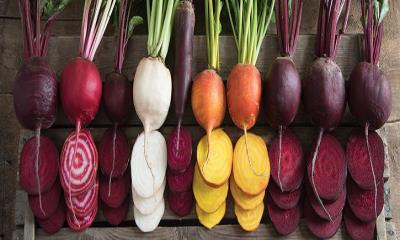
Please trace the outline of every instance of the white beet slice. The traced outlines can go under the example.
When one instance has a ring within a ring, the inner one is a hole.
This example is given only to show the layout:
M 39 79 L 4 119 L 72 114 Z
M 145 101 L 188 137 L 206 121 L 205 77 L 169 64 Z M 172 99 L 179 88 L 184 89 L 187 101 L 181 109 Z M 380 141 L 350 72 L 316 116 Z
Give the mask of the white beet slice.
M 131 174 L 132 186 L 138 195 L 144 198 L 148 198 L 154 195 L 157 189 L 161 187 L 165 177 L 167 165 L 167 148 L 165 138 L 157 131 L 152 131 L 148 133 L 147 137 L 146 150 L 144 147 L 144 133 L 142 132 L 137 138 L 132 150 L 131 163 Z
M 137 193 L 133 187 L 132 188 L 132 193 L 133 201 L 135 206 L 142 214 L 146 215 L 150 214 L 155 211 L 159 204 L 162 199 L 163 201 L 164 192 L 166 184 L 166 179 L 164 179 L 164 180 L 161 187 L 156 191 L 154 195 L 149 198 L 144 198 L 137 194 Z
M 164 213 L 165 207 L 164 198 L 163 198 L 158 205 L 154 212 L 148 215 L 145 215 L 140 212 L 135 206 L 134 209 L 134 219 L 137 226 L 142 232 L 150 232 L 156 229 Z

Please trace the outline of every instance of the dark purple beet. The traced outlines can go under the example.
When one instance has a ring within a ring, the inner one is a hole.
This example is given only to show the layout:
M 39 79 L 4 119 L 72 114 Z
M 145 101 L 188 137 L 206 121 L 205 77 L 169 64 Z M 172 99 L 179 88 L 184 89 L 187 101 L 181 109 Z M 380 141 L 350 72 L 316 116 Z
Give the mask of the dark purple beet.
M 128 80 L 127 77 L 120 73 L 114 72 L 106 75 L 106 82 L 104 83 L 102 99 L 103 101 L 105 111 L 109 119 L 113 122 L 121 123 L 124 119 L 125 120 L 133 108 L 132 85 Z
M 33 130 L 38 128 L 47 129 L 53 124 L 56 119 L 58 96 L 57 83 L 55 74 L 45 57 L 31 57 L 20 69 L 15 80 L 13 93 L 14 99 L 14 106 L 17 117 L 21 125 L 25 128 Z
M 102 205 L 102 209 L 105 219 L 106 217 L 107 222 L 111 224 L 112 225 L 116 226 L 118 225 L 125 219 L 129 209 L 130 198 L 128 196 L 123 203 L 122 204 L 122 205 L 116 208 L 112 208 L 108 206 L 109 205 L 103 203 Z
M 101 176 L 100 178 L 100 182 L 99 191 L 101 199 L 104 203 L 113 208 L 116 208 L 120 206 L 126 198 L 129 193 L 131 184 L 130 175 L 130 171 L 126 171 L 124 175 L 120 177 L 116 178 L 112 178 L 111 185 L 109 185 L 109 177 Z
M 61 191 L 61 186 L 59 182 L 60 181 L 56 181 L 48 192 L 41 194 L 41 198 L 40 200 L 39 195 L 28 195 L 28 199 L 30 207 L 34 216 L 40 219 L 46 219 L 53 215 L 57 209 L 58 206 L 60 201 Z
M 192 185 L 194 170 L 194 163 L 192 162 L 189 166 L 185 171 L 186 172 L 176 174 L 174 173 L 169 169 L 167 171 L 167 180 L 170 191 L 177 192 L 181 192 L 190 191 Z
M 274 203 L 280 208 L 285 209 L 290 209 L 294 207 L 298 204 L 301 197 L 302 191 L 301 187 L 290 192 L 284 191 L 283 193 L 275 181 L 270 181 L 267 189 L 268 189 L 269 194 Z
M 363 222 L 358 219 L 357 218 L 348 206 L 345 208 L 344 215 L 344 221 L 346 228 L 347 232 L 353 240 L 373 240 L 375 235 L 375 228 L 376 222 L 377 221 L 373 220 L 369 222 Z
M 263 96 L 266 111 L 266 117 L 268 122 L 272 127 L 276 128 L 279 126 L 288 126 L 293 120 L 297 112 L 299 106 L 301 95 L 301 81 L 297 70 L 291 58 L 287 57 L 278 57 L 274 62 L 271 69 L 268 74 L 265 85 L 265 90 Z
M 268 198 L 267 199 L 267 205 L 269 216 L 272 222 L 275 229 L 279 234 L 283 235 L 287 235 L 295 231 L 299 224 L 301 215 L 300 207 L 297 205 L 290 209 L 285 210 L 280 208 L 272 201 Z
M 64 224 L 64 223 L 66 219 L 66 207 L 63 201 L 61 200 L 58 205 L 58 207 L 53 215 L 51 216 L 47 219 L 37 219 L 37 221 L 42 230 L 48 234 L 54 234 L 60 230 Z
M 386 122 L 390 115 L 392 107 L 392 101 L 390 85 L 383 72 L 379 68 L 378 66 L 367 62 L 361 62 L 355 66 L 349 78 L 348 91 L 349 95 L 348 100 L 349 106 L 352 113 L 363 125 L 368 123 L 372 129 L 379 129 Z
M 192 140 L 190 132 L 184 127 L 180 127 L 180 133 L 178 133 L 179 129 L 178 127 L 173 129 L 173 130 L 169 135 L 167 142 L 168 166 L 172 171 L 176 173 L 185 171 L 188 166 L 190 165 L 192 156 Z
M 333 220 L 333 222 L 328 221 L 321 218 L 317 215 L 309 203 L 309 202 L 305 201 L 304 208 L 305 221 L 308 228 L 315 236 L 322 239 L 326 239 L 331 237 L 335 235 L 341 224 L 342 216 L 342 214 L 341 214 Z
M 169 191 L 167 197 L 169 207 L 177 216 L 182 217 L 183 217 L 187 215 L 191 212 L 193 205 L 193 193 L 192 191 L 180 192 L 173 192 Z
M 342 118 L 345 108 L 345 82 L 341 71 L 338 65 L 330 58 L 317 58 L 307 70 L 306 75 L 302 83 L 303 98 L 305 109 L 312 122 L 317 126 L 324 129 L 332 129 L 336 127 Z

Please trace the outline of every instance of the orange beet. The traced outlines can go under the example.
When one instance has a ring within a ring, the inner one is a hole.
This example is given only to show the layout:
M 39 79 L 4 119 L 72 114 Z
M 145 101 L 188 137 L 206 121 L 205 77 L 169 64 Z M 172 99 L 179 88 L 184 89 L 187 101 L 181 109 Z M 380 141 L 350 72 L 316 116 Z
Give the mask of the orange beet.
M 258 117 L 259 113 L 261 94 L 261 78 L 260 73 L 254 65 L 248 64 L 237 64 L 232 69 L 228 78 L 227 87 L 227 97 L 229 113 L 235 125 L 242 129 L 249 129 L 254 126 Z

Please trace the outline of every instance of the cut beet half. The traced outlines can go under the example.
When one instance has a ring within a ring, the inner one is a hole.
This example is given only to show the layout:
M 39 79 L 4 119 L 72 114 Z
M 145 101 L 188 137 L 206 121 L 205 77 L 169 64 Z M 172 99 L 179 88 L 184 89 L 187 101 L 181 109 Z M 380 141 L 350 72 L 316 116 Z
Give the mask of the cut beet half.
M 40 201 L 39 195 L 28 195 L 28 199 L 30 207 L 34 216 L 39 219 L 46 219 L 53 215 L 57 209 L 60 201 L 61 191 L 61 187 L 58 181 L 56 181 L 53 185 L 51 189 L 47 192 L 41 195 L 41 204 Z
M 275 229 L 279 234 L 283 235 L 287 235 L 293 232 L 297 229 L 298 226 L 300 221 L 301 213 L 299 205 L 297 205 L 294 207 L 290 209 L 286 210 L 280 208 L 270 199 L 272 198 L 267 198 L 267 205 L 269 216 L 272 222 Z
M 168 166 L 172 171 L 176 173 L 185 171 L 191 162 L 192 154 L 192 139 L 189 131 L 185 127 L 180 127 L 180 129 L 176 128 L 171 132 L 167 140 L 167 144 Z
M 75 217 L 72 211 L 70 210 L 67 211 L 66 219 L 69 226 L 71 230 L 80 232 L 86 230 L 93 222 L 97 213 L 98 208 L 98 204 L 96 201 L 95 207 L 92 211 L 87 213 L 86 215 L 81 217 L 77 216 Z
M 194 162 L 192 162 L 186 170 L 185 172 L 177 174 L 174 173 L 168 169 L 167 174 L 167 178 L 169 190 L 175 192 L 183 192 L 190 191 L 192 185 L 194 170 Z
M 354 214 L 351 209 L 347 206 L 345 209 L 344 214 L 344 221 L 346 228 L 347 232 L 353 240 L 373 240 L 375 235 L 375 229 L 376 221 L 374 220 L 367 222 L 360 221 Z
M 64 224 L 66 217 L 66 209 L 65 204 L 61 201 L 60 201 L 56 210 L 49 218 L 45 219 L 37 219 L 37 221 L 42 230 L 48 234 L 54 234 L 60 230 Z
M 124 175 L 120 177 L 116 178 L 112 178 L 110 182 L 109 177 L 101 176 L 100 179 L 100 196 L 102 201 L 110 207 L 115 208 L 119 207 L 123 203 L 127 196 L 130 190 L 131 183 L 130 176 L 130 172 L 126 171 Z
M 109 205 L 103 203 L 102 206 L 102 211 L 108 223 L 115 226 L 119 225 L 126 217 L 127 213 L 128 213 L 129 209 L 130 198 L 128 196 L 123 203 L 122 204 L 122 205 L 116 208 L 112 208 L 108 206 Z
M 270 183 L 267 189 L 271 198 L 276 205 L 280 208 L 285 209 L 290 209 L 294 207 L 298 204 L 301 197 L 302 192 L 302 188 L 295 189 L 294 191 L 288 192 L 282 192 L 274 181 L 270 181 Z
M 333 222 L 325 220 L 319 217 L 315 212 L 311 206 L 306 200 L 304 206 L 305 221 L 308 228 L 316 237 L 323 239 L 330 238 L 335 235 L 341 224 L 342 217 L 341 213 L 337 218 L 333 219 Z
M 346 160 L 344 151 L 338 140 L 331 134 L 326 133 L 322 136 L 315 160 L 314 174 L 313 178 L 316 190 L 320 198 L 333 201 L 337 199 L 345 183 L 347 172 Z M 308 157 L 307 167 L 308 179 L 313 187 L 312 178 L 312 160 L 317 144 L 314 144 Z
M 167 197 L 169 207 L 177 216 L 182 217 L 186 216 L 187 215 L 191 212 L 193 205 L 193 195 L 192 191 L 182 192 L 173 192 L 169 191 Z
M 346 155 L 348 163 L 348 169 L 352 179 L 356 182 L 358 186 L 366 190 L 373 190 L 375 185 L 374 180 L 374 175 L 377 180 L 383 178 L 384 166 L 384 147 L 383 142 L 379 135 L 374 131 L 368 131 L 368 149 L 367 144 L 365 132 L 359 128 L 355 128 L 351 133 L 347 142 Z M 371 162 L 373 168 L 371 168 Z
M 375 220 L 382 210 L 384 203 L 384 182 L 381 178 L 377 185 L 376 197 L 374 190 L 364 190 L 356 185 L 356 183 L 349 177 L 347 181 L 348 197 L 347 195 L 349 205 L 355 216 L 362 221 L 367 222 Z M 376 200 L 376 211 L 375 208 L 375 198 Z
M 97 180 L 95 184 L 88 191 L 81 194 L 77 196 L 73 196 L 69 197 L 69 196 L 66 192 L 65 195 L 65 201 L 70 211 L 73 211 L 74 214 L 79 217 L 83 217 L 87 215 L 91 212 L 96 208 L 97 208 L 98 202 L 99 185 L 98 180 Z
M 304 175 L 305 163 L 303 157 L 303 152 L 302 148 L 301 143 L 296 134 L 292 130 L 288 129 L 281 129 L 281 139 L 279 136 L 280 133 L 274 137 L 269 147 L 269 154 L 271 170 L 271 175 L 274 181 L 281 187 L 283 191 L 292 191 L 299 188 L 302 182 Z

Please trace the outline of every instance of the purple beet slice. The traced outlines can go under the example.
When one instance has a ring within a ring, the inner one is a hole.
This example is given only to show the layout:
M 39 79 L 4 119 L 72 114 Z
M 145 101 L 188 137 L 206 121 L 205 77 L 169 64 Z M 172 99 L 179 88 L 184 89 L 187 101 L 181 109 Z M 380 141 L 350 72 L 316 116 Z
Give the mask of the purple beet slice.
M 34 216 L 39 219 L 46 219 L 53 215 L 56 211 L 58 207 L 60 201 L 61 191 L 61 187 L 60 182 L 56 181 L 48 192 L 41 194 L 41 206 L 40 203 L 40 199 L 39 195 L 28 195 L 28 199 L 30 207 Z
M 111 185 L 109 185 L 109 177 L 101 176 L 100 179 L 100 196 L 102 201 L 109 206 L 113 208 L 116 208 L 120 206 L 126 198 L 130 190 L 130 186 L 131 182 L 130 177 L 131 174 L 130 171 L 126 171 L 124 175 L 120 177 L 111 179 Z
M 54 234 L 60 230 L 64 224 L 66 217 L 66 209 L 65 204 L 61 201 L 60 201 L 56 210 L 49 218 L 45 219 L 36 219 L 39 225 L 42 229 L 42 230 L 48 234 Z
M 284 209 L 290 209 L 294 207 L 298 204 L 301 197 L 301 192 L 302 192 L 301 188 L 295 189 L 294 191 L 288 192 L 282 192 L 280 188 L 278 186 L 274 181 L 270 181 L 268 188 L 267 187 L 270 196 L 273 201 L 279 208 Z
M 274 137 L 269 147 L 269 155 L 271 170 L 271 175 L 274 181 L 279 185 L 281 183 L 283 191 L 292 191 L 299 188 L 302 182 L 304 175 L 304 171 L 305 163 L 303 157 L 303 152 L 300 140 L 294 132 L 290 129 L 283 129 L 282 132 L 281 143 L 280 145 L 279 134 Z M 281 156 L 279 157 L 279 152 L 281 152 Z M 279 163 L 279 159 L 280 157 L 280 165 Z
M 192 185 L 194 170 L 194 163 L 192 162 L 186 170 L 185 172 L 176 174 L 169 169 L 168 168 L 167 175 L 167 180 L 169 189 L 174 192 L 183 192 L 190 191 Z
M 299 225 L 301 214 L 299 204 L 294 207 L 290 209 L 286 210 L 280 208 L 269 198 L 267 198 L 267 205 L 269 216 L 272 222 L 274 227 L 279 234 L 283 235 L 287 235 L 295 231 Z
M 346 154 L 347 159 L 348 163 L 348 169 L 351 176 L 358 186 L 366 190 L 374 190 L 374 179 L 371 167 L 371 161 L 373 168 L 376 179 L 382 179 L 384 170 L 384 145 L 382 140 L 378 134 L 374 131 L 369 131 L 368 134 L 369 149 L 370 155 L 368 153 L 366 138 L 364 130 L 356 127 L 351 133 L 347 143 Z M 372 158 L 370 163 L 369 155 Z
M 344 213 L 344 221 L 346 228 L 347 232 L 353 240 L 373 240 L 375 236 L 375 229 L 376 221 L 374 220 L 367 222 L 360 221 L 354 214 L 350 208 L 346 206 Z
M 112 225 L 116 226 L 118 225 L 125 219 L 129 209 L 130 198 L 128 196 L 123 203 L 122 204 L 122 205 L 116 208 L 112 208 L 108 206 L 109 205 L 103 203 L 102 205 L 102 209 L 105 219 L 106 217 L 107 222 L 111 224 Z
M 180 131 L 177 127 L 171 132 L 167 140 L 168 167 L 174 172 L 177 173 L 183 172 L 187 168 L 191 162 L 192 154 L 192 139 L 189 131 L 185 127 L 180 127 Z
M 331 222 L 323 219 L 318 216 L 313 209 L 307 200 L 306 199 L 304 206 L 305 221 L 308 228 L 312 233 L 314 235 L 319 238 L 324 239 L 329 238 L 335 235 L 341 224 L 342 217 L 342 213 L 336 218 Z
M 182 192 L 173 192 L 169 191 L 167 196 L 167 200 L 169 205 L 169 207 L 177 216 L 182 217 L 186 216 L 187 215 L 191 212 L 193 204 L 193 195 L 192 191 Z

